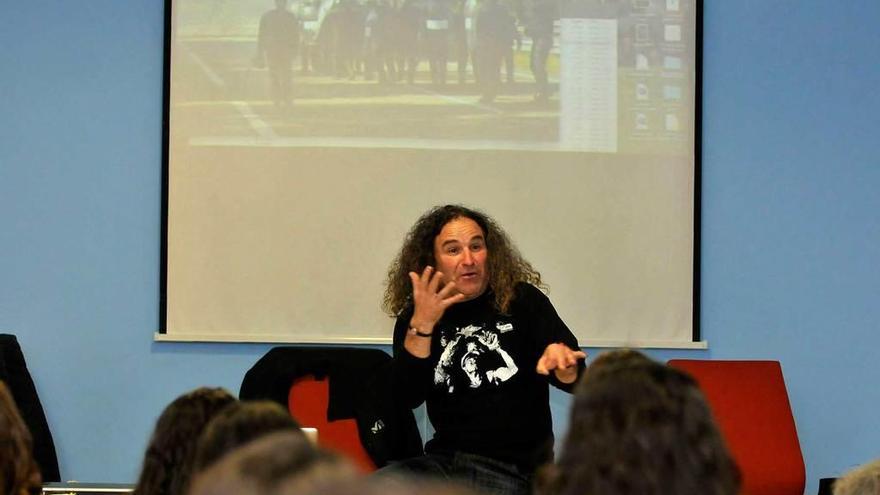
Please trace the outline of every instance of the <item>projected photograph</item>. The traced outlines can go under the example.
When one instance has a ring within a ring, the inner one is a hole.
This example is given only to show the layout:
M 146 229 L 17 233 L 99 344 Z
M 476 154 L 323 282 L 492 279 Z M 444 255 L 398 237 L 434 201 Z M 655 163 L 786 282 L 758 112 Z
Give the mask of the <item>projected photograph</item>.
M 172 142 L 185 145 L 326 146 L 369 148 L 564 150 L 610 153 L 687 155 L 693 152 L 695 66 L 695 16 L 693 0 L 174 0 L 170 1 L 170 130 Z
M 389 343 L 391 326 L 380 305 L 389 263 L 418 215 L 434 206 L 456 203 L 483 210 L 501 222 L 550 288 L 554 306 L 584 345 L 688 347 L 698 341 L 694 268 L 699 261 L 695 243 L 699 157 L 696 153 L 700 0 L 167 0 L 167 131 L 164 192 L 163 339 L 186 341 L 337 343 Z

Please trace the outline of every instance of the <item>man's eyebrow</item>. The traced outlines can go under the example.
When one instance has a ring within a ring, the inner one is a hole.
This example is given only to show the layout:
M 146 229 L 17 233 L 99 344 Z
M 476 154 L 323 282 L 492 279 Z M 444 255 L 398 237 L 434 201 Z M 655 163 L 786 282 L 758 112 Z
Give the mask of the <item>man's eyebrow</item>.
M 455 239 L 450 239 L 443 242 L 442 241 L 441 247 L 444 247 L 451 244 L 456 244 L 460 243 L 459 240 Z M 469 243 L 475 241 L 480 241 L 485 242 L 485 238 L 481 235 L 477 235 L 470 238 L 467 242 Z

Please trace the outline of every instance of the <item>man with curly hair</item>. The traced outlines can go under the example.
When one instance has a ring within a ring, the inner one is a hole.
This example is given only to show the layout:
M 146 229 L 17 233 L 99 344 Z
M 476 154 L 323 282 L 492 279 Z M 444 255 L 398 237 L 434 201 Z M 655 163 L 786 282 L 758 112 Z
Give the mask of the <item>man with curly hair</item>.
M 402 248 L 389 270 L 383 307 L 396 319 L 393 338 L 395 399 L 412 408 L 425 402 L 435 433 L 426 446 L 426 456 L 400 462 L 386 469 L 383 474 L 411 473 L 457 479 L 489 493 L 529 494 L 534 468 L 552 457 L 553 436 L 549 402 L 549 384 L 569 392 L 577 378 L 586 356 L 545 295 L 538 289 L 543 286 L 540 274 L 519 253 L 506 234 L 491 218 L 476 210 L 457 205 L 435 207 L 420 218 L 408 234 Z

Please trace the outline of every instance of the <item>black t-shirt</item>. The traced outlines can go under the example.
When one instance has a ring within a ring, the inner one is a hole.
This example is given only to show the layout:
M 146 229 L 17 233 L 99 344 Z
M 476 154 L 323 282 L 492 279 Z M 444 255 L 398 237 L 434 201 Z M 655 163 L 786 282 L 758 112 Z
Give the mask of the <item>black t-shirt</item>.
M 414 408 L 426 400 L 429 417 L 435 429 L 435 436 L 426 446 L 426 452 L 467 452 L 515 464 L 528 472 L 552 457 L 553 436 L 548 383 L 570 392 L 573 385 L 561 384 L 551 372 L 550 378 L 535 372 L 537 362 L 548 344 L 559 342 L 577 350 L 577 340 L 558 315 L 547 297 L 535 287 L 523 283 L 516 286 L 516 295 L 505 315 L 493 308 L 494 295 L 490 290 L 478 298 L 451 306 L 435 327 L 431 345 L 431 356 L 423 359 L 412 356 L 403 346 L 413 309 L 409 308 L 398 317 L 394 331 L 395 398 Z

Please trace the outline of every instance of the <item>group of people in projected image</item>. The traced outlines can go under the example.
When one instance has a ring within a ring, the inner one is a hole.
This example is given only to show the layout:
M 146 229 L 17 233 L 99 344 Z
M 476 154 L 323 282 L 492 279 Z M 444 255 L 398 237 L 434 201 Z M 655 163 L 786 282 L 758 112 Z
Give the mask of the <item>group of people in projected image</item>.
M 272 100 L 279 106 L 291 103 L 294 60 L 298 59 L 301 73 L 331 77 L 337 80 L 366 80 L 385 85 L 397 83 L 419 84 L 430 83 L 435 92 L 453 91 L 446 84 L 473 85 L 467 93 L 479 94 L 482 103 L 492 103 L 503 90 L 503 81 L 528 83 L 535 101 L 547 102 L 553 91 L 548 77 L 548 61 L 554 46 L 554 25 L 559 16 L 559 0 L 275 0 L 275 8 L 265 13 L 260 20 L 255 65 L 268 68 Z M 454 75 L 448 75 L 450 64 L 454 67 Z M 517 74 L 518 60 L 522 72 Z

